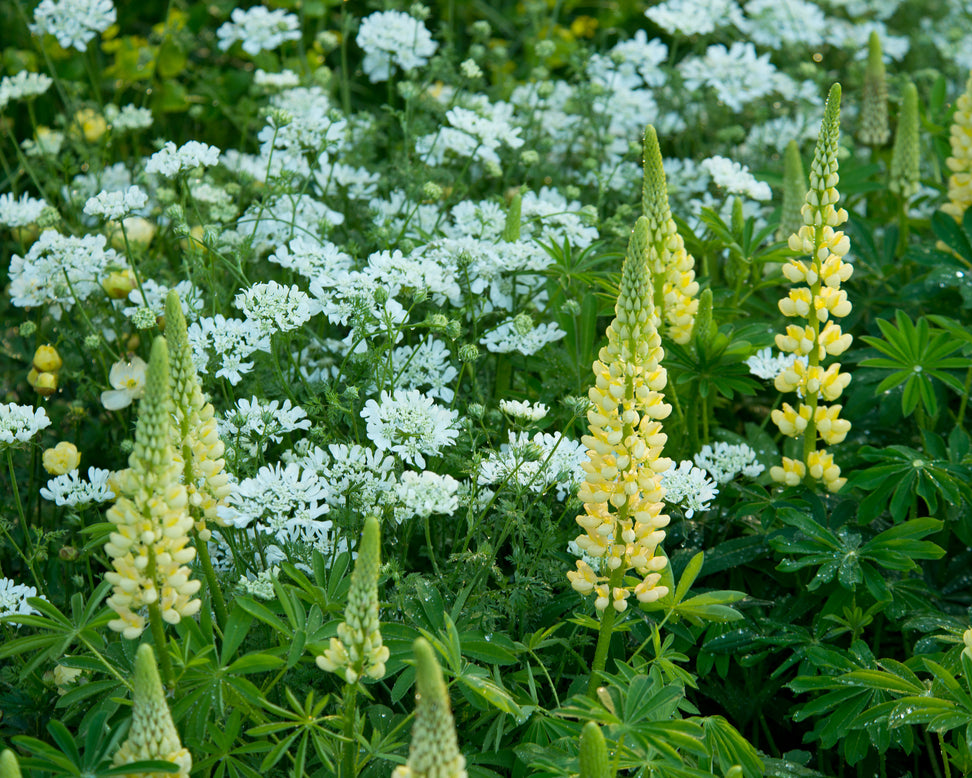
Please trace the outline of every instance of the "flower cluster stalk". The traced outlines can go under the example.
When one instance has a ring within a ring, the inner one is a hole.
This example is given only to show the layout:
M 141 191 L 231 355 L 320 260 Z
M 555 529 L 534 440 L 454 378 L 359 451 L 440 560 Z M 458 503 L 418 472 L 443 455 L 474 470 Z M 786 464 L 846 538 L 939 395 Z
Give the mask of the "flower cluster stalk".
M 848 315 L 852 309 L 846 294 L 840 287 L 852 274 L 853 266 L 843 261 L 850 247 L 849 239 L 842 231 L 834 230 L 848 219 L 847 210 L 837 208 L 840 85 L 836 83 L 830 91 L 810 173 L 810 187 L 802 212 L 804 224 L 788 239 L 791 250 L 808 256 L 808 261 L 792 259 L 783 267 L 783 274 L 791 283 L 804 285 L 793 289 L 779 303 L 780 310 L 787 317 L 804 319 L 806 324 L 788 325 L 785 334 L 776 335 L 777 348 L 796 356 L 796 360 L 776 377 L 775 386 L 781 393 L 796 392 L 801 401 L 795 408 L 786 403 L 772 413 L 773 421 L 784 435 L 803 438 L 802 459 L 783 458 L 782 465 L 770 469 L 773 480 L 795 486 L 807 475 L 824 483 L 828 490 L 837 492 L 846 480 L 826 449 L 817 450 L 818 439 L 831 444 L 842 442 L 851 424 L 840 418 L 841 405 L 821 405 L 820 399 L 830 402 L 837 400 L 851 380 L 836 361 L 825 368 L 822 363 L 826 357 L 841 355 L 853 340 L 834 320 Z

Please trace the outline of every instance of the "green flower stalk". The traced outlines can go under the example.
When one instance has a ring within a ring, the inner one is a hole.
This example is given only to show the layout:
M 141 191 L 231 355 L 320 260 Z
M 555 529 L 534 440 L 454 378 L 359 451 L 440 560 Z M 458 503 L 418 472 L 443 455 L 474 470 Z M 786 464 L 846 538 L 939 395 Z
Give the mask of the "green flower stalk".
M 848 348 L 852 339 L 834 320 L 850 314 L 851 305 L 840 285 L 850 278 L 854 268 L 843 260 L 851 246 L 844 232 L 833 229 L 847 221 L 847 211 L 837 205 L 840 84 L 835 84 L 830 91 L 810 173 L 810 186 L 802 212 L 804 223 L 789 239 L 790 250 L 809 256 L 809 262 L 792 258 L 783 268 L 783 273 L 792 283 L 806 285 L 791 290 L 778 306 L 786 317 L 805 319 L 806 325 L 788 325 L 785 334 L 776 335 L 777 347 L 798 357 L 792 365 L 783 369 L 774 382 L 780 392 L 797 392 L 802 402 L 795 408 L 784 402 L 781 410 L 772 411 L 772 419 L 784 435 L 803 438 L 802 461 L 784 457 L 782 465 L 770 469 L 773 480 L 795 486 L 807 475 L 823 482 L 828 490 L 837 492 L 845 482 L 830 453 L 817 449 L 818 438 L 831 445 L 842 442 L 851 425 L 839 417 L 841 405 L 821 405 L 818 400 L 835 401 L 850 382 L 850 375 L 841 372 L 837 362 L 825 368 L 821 363 L 827 356 L 838 356 Z
M 689 342 L 698 305 L 696 297 L 700 288 L 695 280 L 694 259 L 686 250 L 670 211 L 666 178 L 656 132 L 652 125 L 647 125 L 644 136 L 643 163 L 642 213 L 648 221 L 647 243 L 652 248 L 648 269 L 654 281 L 654 304 L 657 327 L 664 327 L 669 335 L 676 343 L 685 344 Z
M 380 528 L 378 519 L 372 516 L 366 519 L 354 569 L 352 573 L 348 600 L 345 612 L 345 621 L 338 626 L 338 637 L 330 639 L 330 645 L 323 655 L 317 657 L 317 664 L 322 670 L 342 675 L 348 684 L 354 684 L 363 674 L 378 681 L 385 675 L 385 663 L 389 657 L 389 649 L 382 644 L 379 617 L 378 578 L 380 569 Z
M 947 166 L 952 173 L 948 181 L 948 196 L 949 202 L 943 205 L 941 210 L 950 215 L 957 221 L 961 221 L 966 210 L 972 203 L 972 75 L 970 75 L 964 93 L 958 98 L 950 132 L 950 142 L 952 154 L 946 161 Z
M 432 647 L 424 638 L 418 638 L 413 645 L 416 663 L 416 710 L 408 761 L 406 765 L 397 767 L 392 774 L 392 778 L 466 778 L 465 759 L 458 747 L 458 741 L 447 688 Z
M 21 778 L 21 773 L 16 755 L 11 749 L 4 749 L 0 755 L 0 778 Z
M 173 775 L 177 778 L 188 778 L 192 764 L 191 754 L 182 745 L 171 716 L 157 668 L 154 653 L 150 645 L 142 643 L 136 654 L 134 684 L 132 722 L 128 738 L 114 756 L 113 766 L 121 767 L 135 762 L 153 760 L 170 762 L 178 766 L 179 771 L 173 774 L 153 773 L 128 773 L 122 778 L 160 778 L 164 775 Z
M 902 94 L 902 104 L 897 127 L 890 168 L 889 189 L 905 202 L 917 192 L 919 185 L 919 126 L 917 89 L 911 81 L 906 81 Z
M 173 290 L 167 295 L 165 311 L 165 334 L 170 356 L 170 376 L 169 387 L 174 407 L 174 449 L 181 454 L 183 466 L 183 482 L 186 487 L 197 539 L 196 548 L 206 576 L 217 617 L 221 625 L 226 623 L 226 606 L 212 566 L 207 543 L 211 536 L 210 524 L 225 526 L 226 522 L 218 516 L 218 508 L 225 505 L 231 489 L 223 455 L 225 448 L 219 434 L 213 406 L 203 397 L 189 344 L 185 319 L 177 292 Z
M 173 450 L 172 409 L 169 394 L 168 350 L 164 339 L 159 336 L 153 344 L 143 398 L 140 402 L 134 449 L 129 458 L 129 467 L 116 475 L 119 497 L 106 515 L 114 527 L 104 548 L 115 568 L 104 576 L 113 586 L 113 595 L 106 601 L 118 616 L 107 625 L 128 639 L 138 639 L 146 624 L 143 608 L 147 607 L 159 650 L 163 651 L 163 621 L 173 624 L 198 612 L 201 602 L 193 597 L 201 583 L 192 579 L 187 565 L 196 556 L 187 536 L 193 526 L 186 487 L 181 481 L 182 463 Z
M 888 107 L 886 75 L 879 35 L 876 31 L 871 31 L 868 43 L 868 57 L 863 86 L 858 137 L 862 143 L 873 146 L 882 146 L 888 141 L 890 134 L 888 119 Z
M 520 239 L 521 226 L 522 204 L 522 195 L 518 190 L 512 198 L 507 212 L 502 235 L 503 242 L 514 242 Z
M 784 154 L 783 189 L 783 196 L 780 227 L 777 233 L 778 239 L 783 240 L 797 231 L 803 223 L 802 214 L 802 207 L 808 190 L 807 181 L 798 145 L 795 140 L 790 140 Z

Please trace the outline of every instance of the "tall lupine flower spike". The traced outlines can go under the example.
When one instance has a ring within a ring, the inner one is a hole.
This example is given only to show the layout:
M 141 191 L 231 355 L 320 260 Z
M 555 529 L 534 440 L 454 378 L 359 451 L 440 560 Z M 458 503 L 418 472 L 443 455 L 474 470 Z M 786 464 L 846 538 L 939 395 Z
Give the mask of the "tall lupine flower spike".
M 584 503 L 584 513 L 575 520 L 586 531 L 574 541 L 581 551 L 600 562 L 598 572 L 583 560 L 576 561 L 577 570 L 567 573 L 573 588 L 583 595 L 596 591 L 595 607 L 602 612 L 611 604 L 615 612 L 624 612 L 631 592 L 623 577 L 631 570 L 642 580 L 632 590 L 640 602 L 653 602 L 667 593 L 667 587 L 657 585 L 668 559 L 655 554 L 670 518 L 662 512 L 664 492 L 660 476 L 672 463 L 659 455 L 667 440 L 660 422 L 672 412 L 662 393 L 668 377 L 660 363 L 664 355 L 655 323 L 652 278 L 648 269 L 650 260 L 657 260 L 655 245 L 649 244 L 650 222 L 641 216 L 631 236 L 624 265 L 614 321 L 607 328 L 608 342 L 593 365 L 596 385 L 589 390 L 591 405 L 588 415 L 591 434 L 583 437 L 590 460 L 583 465 L 586 475 L 577 495 Z
M 802 224 L 802 206 L 805 201 L 808 188 L 798 143 L 794 140 L 790 140 L 784 154 L 783 195 L 780 226 L 777 236 L 779 240 L 783 240 L 798 230 Z
M 136 652 L 132 720 L 128 738 L 114 756 L 113 765 L 119 767 L 139 761 L 153 760 L 170 762 L 178 766 L 179 772 L 172 774 L 178 778 L 188 778 L 192 764 L 191 754 L 182 745 L 172 719 L 156 664 L 154 653 L 150 645 L 142 644 Z M 132 773 L 121 778 L 151 778 L 161 773 Z
M 809 256 L 809 262 L 792 258 L 783 268 L 783 273 L 792 283 L 807 285 L 793 289 L 778 305 L 784 316 L 808 320 L 806 325 L 789 325 L 785 334 L 776 335 L 776 344 L 782 351 L 795 354 L 798 358 L 792 367 L 785 368 L 776 378 L 775 385 L 780 392 L 797 392 L 801 400 L 796 409 L 784 402 L 781 410 L 774 410 L 771 417 L 783 434 L 794 437 L 803 436 L 803 461 L 784 457 L 782 465 L 770 469 L 773 480 L 795 486 L 807 475 L 822 481 L 828 490 L 836 492 L 846 483 L 832 457 L 825 449 L 817 450 L 818 437 L 828 444 L 841 443 L 850 428 L 850 423 L 840 418 L 841 405 L 819 405 L 820 397 L 829 402 L 837 400 L 850 381 L 850 375 L 841 373 L 837 362 L 825 368 L 821 363 L 827 356 L 838 356 L 848 348 L 852 339 L 834 320 L 850 314 L 851 305 L 840 285 L 851 277 L 853 267 L 842 260 L 850 249 L 848 236 L 834 229 L 848 220 L 847 211 L 837 208 L 840 85 L 835 83 L 829 94 L 810 172 L 810 187 L 802 212 L 804 223 L 789 239 L 790 250 Z
M 862 143 L 873 146 L 883 146 L 889 140 L 888 108 L 886 75 L 879 35 L 876 31 L 871 31 L 868 43 L 868 57 L 863 86 L 858 137 Z
M 648 221 L 647 243 L 653 248 L 648 268 L 654 282 L 654 299 L 656 326 L 663 327 L 676 343 L 685 344 L 689 342 L 698 305 L 696 297 L 700 287 L 695 280 L 694 259 L 686 250 L 670 211 L 666 178 L 656 132 L 652 125 L 647 125 L 644 136 L 643 163 L 642 213 Z
M 465 759 L 459 749 L 457 737 L 448 691 L 432 647 L 424 638 L 418 638 L 413 645 L 416 663 L 416 710 L 408 761 L 406 765 L 397 767 L 392 774 L 392 778 L 466 778 Z
M 898 121 L 890 168 L 889 189 L 905 201 L 915 194 L 919 187 L 919 172 L 920 162 L 919 139 L 918 97 L 916 86 L 910 80 L 905 83 L 902 93 L 902 103 Z
M 188 497 L 185 485 L 181 483 L 182 460 L 175 456 L 171 443 L 173 434 L 169 384 L 168 353 L 165 340 L 159 336 L 154 342 L 147 372 L 145 394 L 140 402 L 134 449 L 129 458 L 129 467 L 115 477 L 121 493 L 106 515 L 114 527 L 104 548 L 115 568 L 104 576 L 113 586 L 113 595 L 106 601 L 119 617 L 109 622 L 109 627 L 129 639 L 137 639 L 144 629 L 146 620 L 141 611 L 147 605 L 151 619 L 155 613 L 165 621 L 173 624 L 198 612 L 201 602 L 193 597 L 201 583 L 190 578 L 190 569 L 186 566 L 197 553 L 189 544 L 188 534 L 194 524 L 188 510 Z M 158 641 L 162 636 L 161 621 L 155 621 L 152 628 Z
M 338 627 L 338 637 L 331 638 L 329 648 L 315 660 L 322 670 L 341 674 L 349 684 L 354 684 L 363 674 L 378 681 L 385 675 L 385 664 L 390 654 L 389 649 L 382 644 L 379 617 L 378 578 L 380 567 L 380 528 L 378 519 L 372 516 L 366 519 L 358 554 L 352 574 L 344 621 Z
M 958 98 L 950 132 L 950 140 L 952 155 L 945 161 L 952 173 L 948 182 L 948 202 L 942 206 L 942 211 L 952 216 L 957 221 L 961 221 L 966 210 L 972 203 L 972 74 L 970 74 L 964 93 Z

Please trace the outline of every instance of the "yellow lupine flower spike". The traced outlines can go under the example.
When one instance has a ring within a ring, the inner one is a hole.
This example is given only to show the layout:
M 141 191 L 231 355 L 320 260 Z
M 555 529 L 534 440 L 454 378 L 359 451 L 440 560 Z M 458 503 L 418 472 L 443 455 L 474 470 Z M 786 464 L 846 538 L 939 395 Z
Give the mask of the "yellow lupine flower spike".
M 657 317 L 656 326 L 665 326 L 668 335 L 677 343 L 686 345 L 690 339 L 697 310 L 699 285 L 695 280 L 694 259 L 686 250 L 670 211 L 666 178 L 656 132 L 651 124 L 644 130 L 643 163 L 642 211 L 649 224 L 647 242 L 654 250 L 649 259 L 649 270 L 654 281 L 654 304 Z
M 465 759 L 458 747 L 458 741 L 447 688 L 432 647 L 424 638 L 418 638 L 413 645 L 416 663 L 416 711 L 407 765 L 396 767 L 391 778 L 466 778 Z
M 352 574 L 344 621 L 338 627 L 338 637 L 330 639 L 329 648 L 315 660 L 322 670 L 341 674 L 350 685 L 354 683 L 364 674 L 376 680 L 381 679 L 385 672 L 385 665 L 390 655 L 388 647 L 383 646 L 379 618 L 378 578 L 380 569 L 380 529 L 378 519 L 372 516 L 366 519 L 358 554 Z
M 172 719 L 158 671 L 153 650 L 149 644 L 143 644 L 137 649 L 135 666 L 132 721 L 128 738 L 114 756 L 113 765 L 119 767 L 139 761 L 157 760 L 170 762 L 178 766 L 179 772 L 171 774 L 178 778 L 188 778 L 192 764 L 191 754 L 182 745 Z M 121 778 L 155 778 L 163 773 L 130 773 Z
M 597 592 L 596 607 L 601 612 L 610 604 L 619 612 L 625 610 L 630 592 L 622 578 L 630 570 L 642 579 L 632 590 L 640 602 L 651 602 L 667 594 L 667 587 L 657 585 L 667 560 L 664 555 L 654 556 L 669 519 L 663 512 L 661 476 L 672 462 L 660 456 L 667 439 L 660 422 L 672 412 L 662 393 L 667 383 L 660 337 L 655 323 L 652 278 L 648 269 L 651 261 L 657 259 L 655 247 L 649 243 L 650 221 L 641 216 L 632 234 L 623 268 L 615 318 L 607 329 L 608 342 L 593 365 L 595 384 L 588 392 L 591 405 L 588 415 L 590 434 L 583 437 L 590 460 L 582 465 L 587 475 L 577 494 L 584 503 L 584 513 L 575 519 L 585 532 L 574 541 L 581 551 L 600 562 L 597 572 L 584 560 L 577 561 L 577 569 L 567 574 L 573 588 L 581 594 Z
M 784 435 L 803 438 L 803 461 L 788 458 L 770 471 L 774 480 L 791 486 L 800 483 L 806 475 L 823 482 L 828 490 L 837 492 L 845 482 L 830 453 L 816 448 L 819 437 L 828 445 L 842 442 L 851 424 L 839 418 L 840 405 L 818 405 L 820 399 L 830 402 L 837 400 L 850 381 L 850 375 L 841 372 L 838 362 L 825 367 L 821 363 L 827 356 L 838 356 L 849 347 L 852 339 L 834 320 L 848 316 L 852 306 L 840 285 L 850 278 L 854 268 L 843 260 L 850 248 L 849 238 L 837 228 L 847 220 L 846 210 L 837 208 L 838 160 L 840 85 L 835 83 L 829 95 L 810 173 L 810 188 L 801 212 L 803 224 L 789 239 L 789 249 L 808 256 L 808 260 L 792 259 L 783 267 L 783 275 L 793 283 L 806 285 L 792 289 L 779 303 L 780 311 L 787 317 L 805 319 L 806 323 L 788 325 L 785 333 L 776 335 L 776 347 L 797 357 L 792 366 L 784 368 L 776 378 L 775 385 L 780 392 L 797 392 L 802 401 L 796 408 L 784 402 L 781 409 L 772 411 L 772 420 Z
M 958 99 L 950 131 L 950 142 L 952 154 L 945 162 L 952 173 L 948 182 L 948 202 L 942 206 L 942 210 L 960 222 L 967 208 L 972 204 L 972 74 L 970 74 L 965 91 Z
M 180 482 L 182 464 L 172 449 L 172 418 L 168 382 L 168 354 L 164 338 L 155 339 L 146 376 L 145 394 L 140 402 L 134 449 L 129 458 L 129 467 L 116 475 L 120 496 L 105 515 L 114 527 L 104 548 L 115 568 L 104 576 L 113 586 L 113 595 L 106 601 L 119 617 L 109 622 L 109 627 L 130 639 L 137 639 L 146 625 L 143 606 L 158 607 L 162 620 L 173 624 L 198 612 L 201 602 L 191 597 L 199 590 L 200 582 L 191 579 L 188 564 L 196 555 L 187 535 L 194 524 L 188 510 L 188 498 L 185 485 Z

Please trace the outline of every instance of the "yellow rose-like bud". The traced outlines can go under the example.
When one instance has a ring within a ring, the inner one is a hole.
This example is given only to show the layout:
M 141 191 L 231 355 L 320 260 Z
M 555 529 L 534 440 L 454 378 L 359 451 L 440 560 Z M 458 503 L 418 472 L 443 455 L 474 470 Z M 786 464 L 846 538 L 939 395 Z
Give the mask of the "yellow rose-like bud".
M 136 288 L 136 280 L 132 270 L 127 269 L 112 272 L 102 281 L 102 285 L 108 295 L 112 299 L 126 299 L 131 291 Z
M 57 390 L 58 381 L 56 373 L 46 372 L 42 372 L 37 374 L 33 387 L 38 394 L 45 397 L 53 395 Z
M 53 475 L 62 475 L 78 468 L 80 461 L 80 454 L 75 446 L 71 442 L 63 441 L 55 446 L 44 451 L 42 457 L 42 464 L 46 471 Z
M 130 216 L 123 219 L 121 224 L 115 221 L 109 221 L 106 226 L 110 245 L 118 251 L 126 250 L 125 240 L 126 236 L 129 245 L 147 247 L 152 241 L 158 229 L 154 223 L 140 216 Z M 124 231 L 121 229 L 124 224 Z
M 88 142 L 93 143 L 100 139 L 106 133 L 108 126 L 107 122 L 103 116 L 92 109 L 88 108 L 80 109 L 75 115 L 72 127 L 75 131 L 79 130 L 83 136 Z
M 50 345 L 42 345 L 36 348 L 32 363 L 33 367 L 40 373 L 47 372 L 57 372 L 63 365 L 63 360 L 55 347 Z

